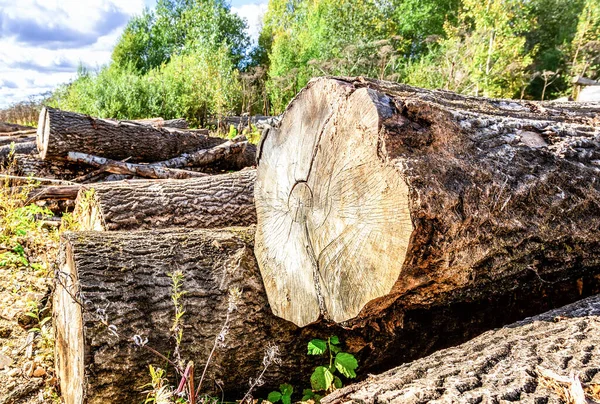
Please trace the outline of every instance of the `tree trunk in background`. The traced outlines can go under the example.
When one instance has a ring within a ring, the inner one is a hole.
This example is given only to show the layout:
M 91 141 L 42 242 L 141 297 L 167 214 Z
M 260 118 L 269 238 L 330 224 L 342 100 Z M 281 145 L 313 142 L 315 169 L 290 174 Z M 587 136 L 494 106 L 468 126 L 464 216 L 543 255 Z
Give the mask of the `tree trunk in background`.
M 165 127 L 169 128 L 188 129 L 189 125 L 187 121 L 183 118 L 174 119 L 170 120 L 165 120 L 162 118 L 158 117 L 156 118 L 152 118 L 124 121 L 125 122 L 130 122 L 144 124 L 153 126 L 157 128 L 161 128 Z
M 503 101 L 463 96 L 448 92 L 423 90 L 393 83 L 361 79 L 323 78 L 311 81 L 289 105 L 279 126 L 270 130 L 260 145 L 255 193 L 257 216 L 256 254 L 273 312 L 303 327 L 323 316 L 348 326 L 360 326 L 378 317 L 403 296 L 415 304 L 431 305 L 476 301 L 489 294 L 509 292 L 519 283 L 576 279 L 579 273 L 600 274 L 600 162 L 600 108 L 598 104 Z
M 211 176 L 183 181 L 167 181 L 153 182 L 147 181 L 93 184 L 86 187 L 87 191 L 82 192 L 78 198 L 75 215 L 83 230 L 133 230 L 184 227 L 189 229 L 214 228 L 233 226 L 248 226 L 256 223 L 256 214 L 253 195 L 256 173 L 253 169 L 236 173 Z
M 41 159 L 63 159 L 71 152 L 78 152 L 97 155 L 116 160 L 130 159 L 135 162 L 153 162 L 167 160 L 174 157 L 203 148 L 209 148 L 225 142 L 225 139 L 208 137 L 208 131 L 185 131 L 163 128 L 156 128 L 152 126 L 128 121 L 122 122 L 93 118 L 86 115 L 45 107 L 40 114 L 37 136 L 37 146 Z
M 172 353 L 174 348 L 171 329 L 174 311 L 171 301 L 171 281 L 167 274 L 180 269 L 184 274 L 183 289 L 188 292 L 182 297 L 185 310 L 182 355 L 183 360 L 193 360 L 199 368 L 204 364 L 226 317 L 228 291 L 233 287 L 241 288 L 243 294 L 237 310 L 232 313 L 228 332 L 223 344 L 216 348 L 202 391 L 221 397 L 221 391 L 213 382 L 219 380 L 228 400 L 240 399 L 248 389 L 248 379 L 257 377 L 261 370 L 264 351 L 267 344 L 277 344 L 281 354 L 282 364 L 270 366 L 264 376 L 265 384 L 254 396 L 263 398 L 281 383 L 289 382 L 300 389 L 309 385 L 309 377 L 314 367 L 328 363 L 328 358 L 306 356 L 306 345 L 310 339 L 337 335 L 342 342 L 344 351 L 355 354 L 359 361 L 358 376 L 362 378 L 473 337 L 481 332 L 599 291 L 600 278 L 584 274 L 581 279 L 556 282 L 541 281 L 532 271 L 526 282 L 507 292 L 482 295 L 478 301 L 457 303 L 449 295 L 448 304 L 426 305 L 411 302 L 410 296 L 401 297 L 377 319 L 362 327 L 347 329 L 337 324 L 323 321 L 301 328 L 272 314 L 252 250 L 254 229 L 194 230 L 165 230 L 114 232 L 81 232 L 64 234 L 62 238 L 58 280 L 54 295 L 53 312 L 56 341 L 56 366 L 65 403 L 85 403 L 141 402 L 145 396 L 143 385 L 149 381 L 148 364 L 165 367 L 165 362 L 144 349 L 134 347 L 131 339 L 135 334 L 148 339 L 148 345 L 164 354 Z M 116 327 L 117 337 L 110 334 L 106 324 Z M 84 312 L 72 297 L 80 299 L 86 308 Z
M 573 379 L 569 380 L 570 375 L 577 374 L 583 383 L 589 383 L 595 378 L 595 400 L 600 399 L 600 374 L 598 368 L 600 361 L 600 295 L 525 320 L 501 329 L 488 332 L 462 345 L 437 352 L 429 356 L 337 391 L 320 401 L 324 404 L 361 403 L 425 403 L 430 402 L 465 403 L 518 402 L 535 403 L 564 403 L 564 389 L 573 391 Z M 584 399 L 576 403 L 586 404 Z

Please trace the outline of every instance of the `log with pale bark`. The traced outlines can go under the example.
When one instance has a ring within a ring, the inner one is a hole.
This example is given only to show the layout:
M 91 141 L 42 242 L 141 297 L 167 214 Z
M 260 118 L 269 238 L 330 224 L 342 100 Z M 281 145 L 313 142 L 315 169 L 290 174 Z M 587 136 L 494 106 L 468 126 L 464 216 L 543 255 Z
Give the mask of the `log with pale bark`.
M 227 315 L 228 291 L 232 288 L 242 289 L 242 296 L 230 318 L 227 335 L 215 350 L 201 392 L 221 396 L 221 388 L 228 400 L 240 399 L 248 389 L 248 379 L 257 377 L 263 367 L 262 359 L 266 345 L 277 344 L 281 355 L 281 365 L 271 365 L 264 376 L 265 384 L 255 397 L 262 397 L 285 382 L 304 387 L 313 369 L 327 362 L 329 358 L 306 356 L 306 343 L 312 339 L 337 335 L 342 342 L 344 351 L 355 354 L 359 361 L 358 376 L 364 377 L 472 338 L 482 332 L 600 291 L 600 278 L 581 272 L 579 280 L 543 281 L 531 272 L 529 281 L 499 295 L 484 295 L 478 301 L 457 303 L 449 296 L 448 303 L 427 307 L 404 296 L 379 318 L 362 327 L 349 329 L 324 321 L 300 328 L 274 315 L 268 303 L 260 273 L 252 251 L 254 229 L 170 230 L 71 233 L 63 236 L 53 308 L 54 327 L 56 335 L 56 366 L 65 403 L 141 402 L 145 396 L 143 386 L 148 379 L 148 364 L 165 367 L 164 360 L 133 344 L 133 335 L 148 339 L 147 346 L 169 355 L 175 349 L 172 328 L 174 311 L 171 300 L 171 280 L 168 274 L 180 269 L 184 274 L 182 302 L 185 306 L 182 359 L 196 362 L 196 381 Z
M 74 214 L 82 230 L 131 230 L 169 228 L 214 228 L 234 226 L 248 226 L 256 223 L 256 214 L 253 195 L 256 176 L 255 169 L 229 174 L 223 174 L 188 180 L 142 181 L 128 181 L 87 185 L 79 195 Z
M 233 169 L 240 169 L 254 165 L 256 158 L 256 146 L 243 139 L 242 141 L 228 141 L 224 143 L 208 149 L 202 149 L 191 153 L 187 153 L 169 160 L 152 164 L 154 165 L 172 168 L 193 167 L 204 167 L 212 165 L 222 170 Z
M 322 78 L 314 80 L 291 101 L 279 125 L 268 131 L 260 146 L 255 197 L 258 218 L 256 252 L 273 313 L 302 326 L 324 318 L 351 326 L 360 326 L 391 310 L 397 300 L 408 296 L 413 303 L 427 306 L 479 300 L 489 294 L 506 293 L 520 283 L 577 279 L 579 273 L 600 274 L 600 105 L 592 103 L 551 103 L 484 99 L 360 78 Z
M 96 118 L 81 114 L 44 107 L 40 114 L 37 135 L 37 146 L 41 159 L 65 159 L 70 151 L 102 156 L 106 158 L 118 160 L 129 158 L 134 162 L 151 162 L 162 161 L 203 148 L 209 148 L 225 142 L 225 140 L 208 136 L 208 131 L 188 131 L 164 128 L 156 128 L 150 125 L 128 121 L 122 122 Z
M 73 163 L 86 165 L 97 168 L 109 173 L 131 175 L 155 179 L 182 179 L 208 176 L 205 173 L 187 170 L 168 168 L 161 165 L 151 164 L 141 164 L 129 163 L 83 153 L 75 152 L 69 152 L 67 156 L 67 160 Z
M 429 356 L 372 377 L 362 382 L 338 390 L 321 400 L 322 404 L 363 403 L 491 403 L 508 402 L 531 403 L 560 403 L 587 404 L 598 403 L 600 396 L 600 294 L 573 304 L 512 324 L 501 329 L 488 332 L 464 344 L 437 352 Z
M 165 127 L 170 128 L 184 129 L 188 129 L 189 125 L 187 121 L 183 118 L 174 119 L 168 120 L 158 117 L 156 118 L 152 118 L 142 119 L 127 121 L 121 121 L 124 122 L 128 122 L 139 123 L 153 126 L 157 128 L 161 128 Z

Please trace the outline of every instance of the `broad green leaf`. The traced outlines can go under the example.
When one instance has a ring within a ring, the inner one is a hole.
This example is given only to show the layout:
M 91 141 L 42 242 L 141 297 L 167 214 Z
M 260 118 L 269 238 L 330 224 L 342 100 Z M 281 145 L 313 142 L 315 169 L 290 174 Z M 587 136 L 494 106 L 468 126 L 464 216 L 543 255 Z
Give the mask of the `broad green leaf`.
M 291 404 L 291 395 L 282 395 L 281 398 L 282 404 Z
M 320 339 L 312 339 L 308 344 L 308 354 L 311 355 L 321 355 L 326 351 L 327 347 L 327 345 L 325 341 Z
M 293 392 L 293 386 L 289 384 L 281 384 L 279 387 L 280 391 L 283 396 L 291 396 Z
M 331 373 L 329 369 L 323 366 L 318 366 L 314 371 L 310 379 L 313 390 L 317 391 L 321 391 L 328 390 L 332 383 L 334 378 L 333 374 Z
M 272 391 L 272 392 L 268 394 L 267 400 L 271 402 L 271 403 L 275 403 L 280 400 L 282 396 L 280 392 L 274 391 Z
M 329 340 L 331 344 L 336 345 L 340 343 L 339 338 L 336 336 L 331 336 Z
M 303 396 L 301 400 L 302 401 L 307 401 L 313 398 L 314 396 L 314 392 L 310 389 L 304 389 L 303 392 Z
M 333 383 L 336 389 L 338 389 L 342 388 L 342 384 L 343 386 L 341 379 L 339 377 L 335 376 L 334 381 Z
M 358 363 L 354 356 L 348 353 L 341 352 L 336 355 L 334 364 L 336 368 L 340 373 L 349 378 L 355 378 L 357 374 L 353 371 L 358 367 Z
M 336 353 L 341 352 L 341 348 L 335 345 L 330 345 L 330 347 L 331 351 L 335 354 Z

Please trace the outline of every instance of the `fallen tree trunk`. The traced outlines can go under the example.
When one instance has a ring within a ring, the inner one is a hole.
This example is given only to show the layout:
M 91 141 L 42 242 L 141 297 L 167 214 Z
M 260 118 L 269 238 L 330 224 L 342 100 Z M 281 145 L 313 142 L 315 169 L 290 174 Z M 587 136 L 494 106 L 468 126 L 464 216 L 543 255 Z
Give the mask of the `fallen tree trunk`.
M 464 403 L 517 402 L 538 403 L 563 403 L 566 391 L 573 391 L 595 378 L 595 394 L 588 394 L 588 398 L 600 399 L 600 373 L 598 367 L 600 360 L 600 296 L 595 296 L 570 305 L 539 315 L 497 330 L 488 332 L 462 345 L 437 352 L 432 355 L 394 369 L 334 392 L 322 400 L 322 404 L 361 403 L 422 403 L 431 402 Z M 568 380 L 570 375 L 577 375 L 577 379 Z M 576 403 L 586 404 L 585 400 Z
M 265 384 L 255 397 L 263 397 L 281 383 L 290 382 L 302 390 L 314 368 L 330 359 L 306 356 L 306 344 L 311 339 L 338 335 L 345 351 L 355 354 L 359 362 L 358 375 L 365 377 L 475 336 L 483 331 L 579 298 L 600 291 L 600 278 L 584 274 L 581 279 L 549 283 L 531 274 L 532 280 L 502 295 L 484 295 L 477 301 L 425 307 L 402 297 L 380 318 L 360 328 L 346 329 L 335 323 L 320 322 L 301 328 L 272 314 L 252 251 L 254 229 L 195 230 L 161 230 L 130 232 L 80 232 L 63 235 L 53 310 L 56 339 L 56 366 L 65 403 L 139 402 L 145 395 L 142 381 L 148 380 L 148 363 L 165 367 L 164 360 L 133 344 L 132 337 L 148 338 L 148 346 L 164 354 L 174 351 L 171 280 L 168 274 L 180 269 L 183 273 L 184 330 L 181 351 L 182 359 L 195 361 L 198 367 L 203 366 L 227 315 L 228 291 L 236 287 L 243 292 L 236 311 L 231 314 L 227 335 L 214 353 L 202 391 L 222 396 L 214 380 L 218 380 L 227 400 L 239 399 L 248 389 L 248 379 L 257 377 L 262 370 L 265 346 L 277 344 L 283 360 L 280 365 L 271 365 L 264 376 Z
M 61 160 L 42 160 L 35 154 L 15 154 L 13 160 L 9 166 L 11 174 L 22 176 L 32 176 L 42 178 L 49 178 L 69 180 L 86 175 L 95 170 L 93 167 L 83 165 Z
M 248 226 L 256 223 L 256 214 L 253 197 L 256 174 L 254 169 L 230 174 L 217 175 L 185 181 L 128 181 L 113 183 L 90 184 L 84 189 L 93 189 L 92 193 L 81 193 L 76 206 L 75 217 L 83 230 L 132 230 L 182 227 L 194 229 L 203 228 L 215 228 L 233 226 Z
M 107 172 L 115 174 L 124 174 L 156 179 L 183 179 L 208 176 L 208 174 L 194 171 L 174 169 L 155 164 L 140 164 L 128 163 L 82 153 L 73 152 L 69 152 L 67 156 L 68 161 L 79 164 L 85 164 L 96 168 L 100 168 Z
M 274 313 L 301 326 L 318 320 L 322 316 L 352 327 L 376 318 L 403 295 L 423 304 L 475 300 L 487 293 L 505 292 L 534 272 L 543 279 L 572 278 L 579 268 L 592 273 L 600 273 L 600 180 L 600 125 L 598 104 L 490 100 L 363 79 L 321 78 L 312 81 L 289 105 L 280 124 L 264 135 L 259 152 L 255 196 L 258 220 L 256 254 Z
M 21 131 L 25 131 L 33 129 L 36 129 L 32 127 L 17 124 L 2 122 L 0 122 L 0 133 L 7 133 Z
M 337 335 L 344 344 L 344 350 L 355 354 L 360 363 L 359 374 L 365 376 L 370 372 L 380 370 L 460 341 L 502 321 L 539 309 L 551 301 L 557 304 L 578 294 L 578 284 L 538 284 L 547 294 L 540 300 L 541 292 L 524 288 L 500 301 L 483 299 L 478 303 L 423 309 L 420 305 L 412 306 L 406 301 L 369 326 L 350 330 L 335 324 L 320 323 L 301 328 L 274 316 L 269 307 L 252 251 L 252 230 L 225 230 L 212 231 L 80 232 L 63 236 L 60 269 L 53 307 L 56 342 L 56 364 L 65 403 L 137 402 L 143 395 L 140 380 L 147 380 L 147 364 L 164 365 L 164 361 L 143 349 L 135 347 L 131 341 L 134 334 L 148 340 L 148 346 L 162 353 L 173 352 L 172 326 L 171 283 L 168 274 L 180 269 L 184 275 L 185 326 L 181 348 L 182 358 L 203 365 L 226 318 L 228 291 L 232 288 L 242 289 L 243 295 L 230 319 L 227 336 L 215 352 L 203 390 L 208 393 L 221 394 L 211 380 L 219 380 L 227 398 L 240 398 L 247 389 L 247 380 L 261 372 L 264 349 L 269 343 L 276 344 L 285 360 L 278 366 L 271 366 L 264 376 L 266 392 L 285 381 L 303 387 L 315 366 L 315 359 L 306 355 L 306 344 L 311 338 Z M 582 280 L 586 290 L 598 290 L 598 278 L 590 277 Z M 84 312 L 74 298 L 83 297 Z M 117 335 L 110 334 L 109 325 Z
M 135 162 L 153 162 L 166 160 L 177 156 L 203 148 L 208 148 L 223 143 L 225 139 L 208 137 L 208 130 L 185 131 L 163 128 L 156 128 L 150 125 L 127 121 L 123 122 L 93 118 L 86 115 L 45 107 L 40 114 L 37 136 L 37 147 L 42 159 L 65 159 L 70 151 L 98 155 L 109 159 L 122 160 L 128 158 Z
M 10 145 L 0 146 L 0 165 L 6 164 L 8 162 L 9 156 L 17 154 L 30 154 L 36 150 L 36 146 L 35 142 L 26 142 L 24 143 L 15 143 L 14 145 L 8 144 Z

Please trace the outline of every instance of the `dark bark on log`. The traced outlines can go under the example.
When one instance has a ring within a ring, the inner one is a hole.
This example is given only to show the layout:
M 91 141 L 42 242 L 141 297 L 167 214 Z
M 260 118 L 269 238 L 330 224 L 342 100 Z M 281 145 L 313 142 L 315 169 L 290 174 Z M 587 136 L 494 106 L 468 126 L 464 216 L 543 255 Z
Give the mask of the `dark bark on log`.
M 118 160 L 129 158 L 134 162 L 150 162 L 163 161 L 193 151 L 203 148 L 208 148 L 223 143 L 224 139 L 208 137 L 208 130 L 200 131 L 186 131 L 163 128 L 155 128 L 149 125 L 131 122 L 119 122 L 94 118 L 84 115 L 45 107 L 41 112 L 37 135 L 37 145 L 42 159 L 64 159 L 69 152 L 78 152 L 97 155 L 108 158 Z
M 552 283 L 542 281 L 534 274 L 509 292 L 482 295 L 477 302 L 452 303 L 457 299 L 448 299 L 449 304 L 425 307 L 411 302 L 409 297 L 400 298 L 381 318 L 361 328 L 345 329 L 336 324 L 322 322 L 301 328 L 273 315 L 267 301 L 261 277 L 252 253 L 252 230 L 186 231 L 95 232 L 74 233 L 63 236 L 59 281 L 54 296 L 54 319 L 58 373 L 66 403 L 82 402 L 72 398 L 86 393 L 88 403 L 137 402 L 144 396 L 140 382 L 148 379 L 148 364 L 164 366 L 164 361 L 133 345 L 130 338 L 136 334 L 149 339 L 148 345 L 163 353 L 173 352 L 173 342 L 170 338 L 173 312 L 170 300 L 170 280 L 166 274 L 179 269 L 184 272 L 185 308 L 182 358 L 203 364 L 225 317 L 228 288 L 242 288 L 243 297 L 232 317 L 224 347 L 218 348 L 209 368 L 209 376 L 202 389 L 206 392 L 222 395 L 212 380 L 221 380 L 226 399 L 239 399 L 247 391 L 249 378 L 257 376 L 261 369 L 264 347 L 270 342 L 279 346 L 283 360 L 279 366 L 271 366 L 265 375 L 265 385 L 254 397 L 266 397 L 266 393 L 285 381 L 304 388 L 314 367 L 325 363 L 328 359 L 306 355 L 306 344 L 310 339 L 337 335 L 343 343 L 344 350 L 355 354 L 359 361 L 358 377 L 389 369 L 402 363 L 464 341 L 484 331 L 575 300 L 600 290 L 599 279 L 591 274 L 576 281 L 564 280 Z M 107 323 L 116 326 L 119 338 L 112 337 L 105 326 L 99 323 L 97 309 L 105 309 Z M 87 310 L 82 314 L 70 295 L 83 297 Z M 67 283 L 69 293 L 60 285 Z
M 69 152 L 67 156 L 68 161 L 79 164 L 85 164 L 115 174 L 133 175 L 147 178 L 160 179 L 183 179 L 208 176 L 207 174 L 193 171 L 168 168 L 157 164 L 141 164 L 127 163 L 87 154 L 75 152 Z
M 184 129 L 188 129 L 189 125 L 187 121 L 183 118 L 181 118 L 177 119 L 165 120 L 163 125 L 166 127 Z
M 362 79 L 321 79 L 314 80 L 290 103 L 279 127 L 269 131 L 259 152 L 255 199 L 258 219 L 256 253 L 274 313 L 303 326 L 323 316 L 355 326 L 377 317 L 399 297 L 410 295 L 414 301 L 430 304 L 439 301 L 444 292 L 453 293 L 458 301 L 470 300 L 506 285 L 507 279 L 517 279 L 533 272 L 542 277 L 571 277 L 576 268 L 600 273 L 600 117 L 599 104 L 491 100 Z
M 35 139 L 36 130 L 31 130 L 27 131 L 19 131 L 15 132 L 3 133 L 0 137 L 0 146 L 8 145 L 14 143 L 35 142 L 36 138 Z
M 32 177 L 25 177 L 6 174 L 0 174 L 0 180 L 10 182 L 11 185 L 16 185 L 29 184 L 33 183 L 38 182 L 42 184 L 53 184 L 72 185 L 76 185 L 68 181 L 63 180 L 46 178 Z
M 95 170 L 94 167 L 84 166 L 66 161 L 41 160 L 36 154 L 15 154 L 13 161 L 10 165 L 10 173 L 21 176 L 29 176 L 50 178 L 68 180 L 85 175 Z
M 164 228 L 215 228 L 233 226 L 248 226 L 256 223 L 256 214 L 253 195 L 256 173 L 253 169 L 236 173 L 218 175 L 183 181 L 125 181 L 118 183 L 91 184 L 85 189 L 93 189 L 93 194 L 81 193 L 74 213 L 83 230 L 132 230 Z
M 494 331 L 488 332 L 462 345 L 437 352 L 432 355 L 394 369 L 357 384 L 348 386 L 331 394 L 320 402 L 324 404 L 361 403 L 426 403 L 433 402 L 456 403 L 495 403 L 499 402 L 560 403 L 565 398 L 559 383 L 558 390 L 549 386 L 549 372 L 568 377 L 572 373 L 578 374 L 582 383 L 590 383 L 593 378 L 600 388 L 600 296 L 595 296 L 565 307 L 542 314 Z
M 4 122 L 0 122 L 0 133 L 7 133 L 19 131 L 24 131 L 34 129 L 33 127 L 16 124 L 8 123 Z
M 72 185 L 44 186 L 37 187 L 30 191 L 29 192 L 28 198 L 26 203 L 31 203 L 36 202 L 42 200 L 75 200 L 82 186 L 78 184 Z
M 9 145 L 0 146 L 0 165 L 4 165 L 9 162 L 9 158 L 11 153 L 18 154 L 30 154 L 36 150 L 36 146 L 35 142 L 28 142 L 24 143 L 16 143 L 13 145 L 9 144 Z

